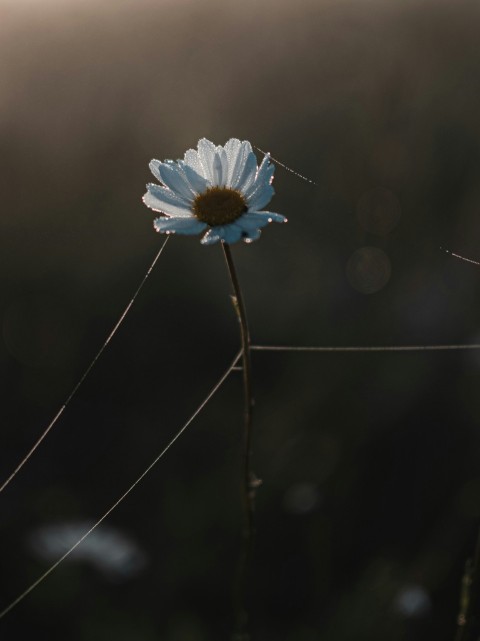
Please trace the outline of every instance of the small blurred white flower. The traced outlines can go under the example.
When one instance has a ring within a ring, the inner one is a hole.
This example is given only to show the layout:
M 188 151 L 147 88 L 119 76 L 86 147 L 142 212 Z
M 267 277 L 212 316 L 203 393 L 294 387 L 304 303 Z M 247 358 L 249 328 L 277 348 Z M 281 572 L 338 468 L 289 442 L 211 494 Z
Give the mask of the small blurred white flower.
M 217 146 L 204 138 L 198 142 L 197 150 L 189 149 L 182 160 L 151 161 L 149 166 L 153 174 L 163 185 L 149 183 L 143 201 L 148 207 L 163 214 L 154 221 L 154 227 L 159 232 L 170 234 L 174 233 L 192 235 L 206 231 L 200 242 L 207 245 L 222 241 L 230 244 L 240 240 L 251 242 L 259 238 L 262 228 L 271 222 L 287 222 L 286 218 L 280 214 L 261 210 L 271 199 L 274 193 L 272 185 L 274 166 L 270 162 L 270 156 L 266 154 L 259 167 L 250 143 L 232 138 L 223 146 Z
M 89 562 L 111 579 L 121 580 L 137 574 L 145 565 L 146 559 L 144 554 L 137 545 L 121 532 L 113 528 L 105 526 L 99 526 L 74 550 L 68 558 L 73 560 Z M 43 526 L 37 529 L 30 535 L 28 543 L 33 553 L 38 557 L 51 562 L 56 560 L 74 546 L 77 542 L 95 523 L 89 521 L 68 522 Z

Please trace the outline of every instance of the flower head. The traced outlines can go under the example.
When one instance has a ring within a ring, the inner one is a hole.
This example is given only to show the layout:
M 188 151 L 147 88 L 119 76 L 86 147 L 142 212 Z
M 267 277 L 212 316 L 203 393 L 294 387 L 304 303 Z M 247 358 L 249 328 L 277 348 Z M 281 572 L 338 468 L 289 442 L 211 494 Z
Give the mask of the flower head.
M 262 228 L 271 222 L 286 222 L 286 218 L 280 214 L 261 210 L 272 198 L 274 191 L 272 185 L 274 167 L 267 153 L 258 167 L 250 142 L 231 139 L 223 146 L 217 146 L 204 138 L 198 142 L 197 150 L 189 149 L 182 160 L 151 161 L 149 166 L 153 174 L 161 184 L 149 183 L 143 201 L 148 207 L 163 214 L 154 220 L 154 228 L 159 232 L 170 234 L 174 233 L 192 235 L 205 232 L 200 243 L 207 245 L 222 241 L 230 244 L 240 240 L 251 242 L 259 238 Z

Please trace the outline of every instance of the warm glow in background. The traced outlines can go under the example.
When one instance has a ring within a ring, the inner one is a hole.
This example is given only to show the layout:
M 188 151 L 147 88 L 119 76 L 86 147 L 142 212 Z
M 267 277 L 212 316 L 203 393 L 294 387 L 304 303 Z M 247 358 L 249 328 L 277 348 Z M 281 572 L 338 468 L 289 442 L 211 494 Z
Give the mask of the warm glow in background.
M 288 216 L 289 224 L 268 227 L 256 245 L 233 247 L 256 344 L 385 345 L 479 342 L 480 268 L 453 260 L 440 246 L 480 260 L 480 4 L 470 0 L 350 0 L 146 1 L 0 0 L 0 304 L 1 342 L 0 469 L 3 480 L 59 408 L 120 315 L 163 239 L 152 231 L 153 213 L 141 203 L 151 158 L 177 158 L 204 136 L 221 145 L 231 136 L 246 139 L 317 182 L 316 188 L 278 167 L 272 209 Z M 258 533 L 252 613 L 253 637 L 265 641 L 450 641 L 454 637 L 460 579 L 480 518 L 480 356 L 475 352 L 407 354 L 255 355 L 255 469 L 265 481 L 258 498 Z M 238 348 L 237 329 L 220 248 L 202 248 L 196 238 L 173 238 L 128 318 L 64 416 L 18 479 L 0 497 L 0 609 L 18 594 L 130 485 L 208 392 Z M 34 638 L 39 641 L 207 641 L 229 638 L 231 627 L 230 587 L 237 557 L 240 522 L 239 481 L 242 398 L 239 379 L 233 376 L 199 419 L 76 559 L 66 563 L 0 624 L 0 639 Z

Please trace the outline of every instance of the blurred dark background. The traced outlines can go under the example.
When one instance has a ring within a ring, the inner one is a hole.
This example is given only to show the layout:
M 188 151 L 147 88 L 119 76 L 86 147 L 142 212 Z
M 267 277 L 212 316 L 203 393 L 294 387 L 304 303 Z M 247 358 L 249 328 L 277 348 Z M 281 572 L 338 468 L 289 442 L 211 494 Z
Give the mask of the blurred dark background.
M 0 0 L 0 173 L 2 200 L 0 219 L 1 406 L 0 467 L 3 481 L 55 414 L 112 328 L 163 240 L 152 229 L 153 213 L 141 204 L 150 158 L 178 158 L 203 135 L 220 145 L 233 136 L 248 140 L 317 183 L 315 187 L 277 166 L 273 210 L 288 215 L 288 226 L 271 225 L 257 244 L 233 247 L 255 343 L 290 345 L 395 345 L 479 342 L 480 268 L 451 258 L 441 247 L 480 259 L 480 5 L 474 0 L 297 0 L 155 0 Z M 255 353 L 255 470 L 265 481 L 258 495 L 256 556 L 251 607 L 253 639 L 268 641 L 453 640 L 463 565 L 473 549 L 480 515 L 480 352 L 457 351 L 432 353 L 328 354 Z M 173 237 L 127 319 L 49 437 L 0 499 L 0 609 L 10 602 L 99 517 L 138 476 L 202 400 L 238 350 L 237 324 L 228 298 L 229 286 L 220 247 L 202 248 L 197 238 Z M 241 378 L 234 373 L 211 403 L 154 470 L 81 549 L 0 623 L 0 639 L 10 641 L 35 635 L 37 641 L 206 641 L 229 638 L 232 627 L 231 587 L 240 541 Z

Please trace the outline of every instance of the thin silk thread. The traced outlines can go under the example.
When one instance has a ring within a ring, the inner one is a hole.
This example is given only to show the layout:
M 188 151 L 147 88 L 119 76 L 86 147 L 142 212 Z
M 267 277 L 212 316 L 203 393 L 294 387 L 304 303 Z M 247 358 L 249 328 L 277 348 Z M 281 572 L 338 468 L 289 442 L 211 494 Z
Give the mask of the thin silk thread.
M 54 563 L 35 581 L 16 598 L 0 612 L 0 620 L 22 601 L 60 565 L 117 507 L 130 494 L 167 452 L 185 431 L 216 393 L 234 369 L 242 353 L 241 349 L 235 357 L 230 365 L 190 417 L 177 432 L 164 448 L 134 482 L 130 486 L 94 524 L 87 532 Z
M 0 493 L 7 487 L 30 458 L 57 422 L 97 362 L 123 322 L 151 273 L 162 253 L 169 239 L 167 236 L 147 271 L 143 277 L 133 296 L 105 341 L 79 380 L 57 413 L 25 456 L 21 460 L 13 471 L 0 487 Z
M 468 263 L 473 264 L 477 266 L 480 266 L 480 262 L 468 258 L 453 252 L 447 249 L 440 247 L 440 249 L 444 251 L 448 254 L 456 258 Z
M 292 169 L 277 159 L 270 155 L 270 158 L 276 163 L 282 167 L 289 172 L 293 174 L 303 180 L 315 186 L 317 186 L 316 182 L 301 174 Z M 266 152 L 256 146 L 254 146 L 259 152 L 265 155 L 270 152 Z

